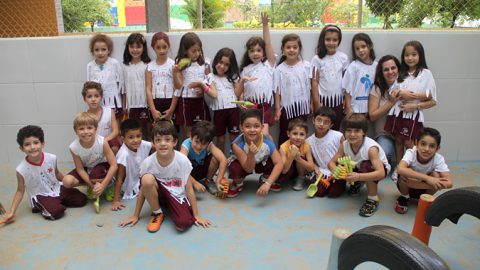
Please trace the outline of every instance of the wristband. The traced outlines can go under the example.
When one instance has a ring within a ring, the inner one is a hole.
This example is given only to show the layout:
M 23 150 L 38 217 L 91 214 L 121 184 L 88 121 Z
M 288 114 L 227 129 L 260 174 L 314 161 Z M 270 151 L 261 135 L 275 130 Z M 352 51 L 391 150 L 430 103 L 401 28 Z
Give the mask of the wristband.
M 204 90 L 203 88 L 204 93 L 208 93 L 208 92 L 210 89 L 209 85 L 205 85 Z

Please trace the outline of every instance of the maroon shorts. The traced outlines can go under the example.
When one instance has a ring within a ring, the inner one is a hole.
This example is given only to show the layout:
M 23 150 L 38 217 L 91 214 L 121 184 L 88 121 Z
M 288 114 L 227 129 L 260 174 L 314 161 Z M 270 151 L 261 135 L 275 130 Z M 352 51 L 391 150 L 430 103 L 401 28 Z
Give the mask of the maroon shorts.
M 66 207 L 81 207 L 87 204 L 87 199 L 85 195 L 76 188 L 66 188 L 62 185 L 60 188 L 60 195 L 57 197 L 53 197 L 38 195 L 36 197 L 36 201 L 33 202 L 34 206 L 31 212 L 41 212 L 44 218 L 53 220 L 61 218 L 64 214 Z
M 96 165 L 88 174 L 90 179 L 101 179 L 105 178 L 108 172 L 110 166 L 107 162 L 103 162 Z M 67 174 L 70 175 L 74 177 L 80 181 L 81 182 L 85 183 L 85 182 L 80 176 L 76 170 L 77 169 L 74 169 Z M 85 169 L 84 167 L 85 171 L 87 171 L 86 167 Z
M 317 186 L 317 192 L 314 196 L 322 197 L 326 196 L 330 198 L 336 198 L 342 195 L 344 192 L 346 188 L 346 180 L 340 179 L 334 179 L 330 181 L 330 184 L 328 188 L 319 183 Z M 315 183 L 317 177 L 316 175 L 311 179 L 311 183 Z
M 182 231 L 183 231 L 189 228 L 195 223 L 195 219 L 193 215 L 193 212 L 188 200 L 184 200 L 183 203 L 178 202 L 176 198 L 174 198 L 168 190 L 162 185 L 160 181 L 157 180 L 158 190 L 157 188 L 158 196 L 158 201 L 161 206 L 168 208 L 175 226 Z
M 282 110 L 280 119 L 279 124 L 279 134 L 278 145 L 282 145 L 284 142 L 288 140 L 287 132 L 288 130 L 288 125 L 290 121 L 296 118 L 300 118 L 304 120 L 307 123 L 309 115 L 302 115 L 294 117 L 294 118 L 289 119 L 288 120 L 286 111 L 283 107 Z M 308 135 L 308 130 L 307 133 Z
M 367 173 L 375 171 L 373 165 L 370 160 L 365 160 L 361 162 L 359 168 L 355 168 L 354 171 L 360 173 Z M 384 170 L 384 176 L 381 180 L 386 177 L 387 173 L 387 169 L 384 164 L 383 166 Z M 375 181 L 374 182 L 378 184 L 379 180 Z
M 114 138 L 108 141 L 109 146 L 113 149 L 113 148 L 117 148 L 117 150 L 120 148 L 122 144 L 118 138 L 117 136 L 116 138 Z
M 393 115 L 388 115 L 387 118 L 384 129 L 387 132 L 391 133 L 396 138 L 407 140 L 416 140 L 420 132 L 423 127 L 423 123 L 418 121 L 419 115 L 421 114 L 417 113 L 416 119 L 411 119 L 403 118 L 403 112 L 399 112 L 401 113 L 397 116 Z
M 421 189 L 409 188 L 409 194 L 410 198 L 415 199 L 419 199 L 422 194 L 429 194 L 427 189 Z M 397 188 L 400 192 L 399 183 L 399 182 L 397 182 Z
M 156 110 L 160 111 L 162 113 L 170 108 L 172 100 L 172 98 L 165 98 L 163 99 L 157 98 L 153 100 L 154 104 Z M 176 117 L 175 110 L 172 116 L 172 121 L 176 122 L 175 121 Z
M 239 116 L 240 112 L 238 108 L 231 108 L 227 109 L 218 110 L 214 111 L 213 116 L 213 123 L 215 127 L 215 136 L 223 136 L 227 130 L 227 132 L 233 135 L 240 135 L 239 124 Z
M 137 120 L 140 124 L 142 131 L 142 135 L 143 139 L 148 140 L 150 139 L 150 134 L 152 126 L 152 118 L 150 112 L 147 108 L 130 108 L 129 111 L 128 118 Z
M 335 113 L 336 117 L 335 121 L 332 123 L 334 124 L 332 128 L 333 129 L 339 131 L 340 131 L 342 121 L 345 116 L 344 111 L 344 105 L 343 103 L 335 107 L 331 107 Z
M 210 115 L 208 107 L 203 98 L 179 98 L 176 110 L 176 124 L 183 126 L 192 126 L 196 122 L 203 120 L 210 121 Z
M 270 125 L 268 126 L 272 126 L 275 124 L 275 120 L 273 115 L 271 105 L 268 103 L 260 103 L 259 105 L 258 103 L 256 108 L 261 111 L 262 111 L 263 117 L 263 123 Z
M 209 156 L 208 154 L 204 160 L 204 161 L 203 165 L 198 165 L 194 167 L 193 168 L 190 174 L 196 181 L 206 178 L 208 173 L 208 169 L 210 165 L 212 159 L 212 155 L 210 153 Z
M 228 167 L 229 173 L 229 177 L 232 179 L 243 179 L 247 176 L 253 173 L 254 172 L 246 172 L 242 167 L 240 163 L 236 158 L 235 160 L 231 161 Z M 272 171 L 274 166 L 273 162 L 270 157 L 269 157 L 265 163 L 264 165 L 263 162 L 262 162 L 255 165 L 255 173 L 261 174 L 270 175 Z

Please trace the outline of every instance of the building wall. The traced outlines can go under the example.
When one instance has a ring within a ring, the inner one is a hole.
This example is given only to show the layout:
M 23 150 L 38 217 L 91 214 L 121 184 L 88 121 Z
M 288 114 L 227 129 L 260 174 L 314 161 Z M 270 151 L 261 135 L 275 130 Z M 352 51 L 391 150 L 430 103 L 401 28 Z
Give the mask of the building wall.
M 23 156 L 15 142 L 16 134 L 19 128 L 28 124 L 42 125 L 46 133 L 46 150 L 58 155 L 60 161 L 71 161 L 68 146 L 74 138 L 72 120 L 76 113 L 86 109 L 80 94 L 82 85 L 86 77 L 86 65 L 92 58 L 88 49 L 89 36 L 67 36 L 51 38 L 34 38 L 0 39 L 0 124 L 0 163 L 16 164 Z M 402 47 L 405 42 L 414 39 L 421 41 L 426 50 L 427 62 L 434 75 L 437 84 L 438 106 L 426 111 L 426 125 L 438 128 L 443 136 L 441 152 L 450 160 L 480 160 L 480 145 L 477 138 L 480 133 L 480 109 L 476 102 L 480 100 L 480 70 L 477 66 L 480 61 L 480 31 L 388 31 L 376 30 L 367 32 L 372 38 L 378 58 L 386 54 L 400 56 Z M 230 46 L 236 53 L 239 63 L 244 51 L 244 44 L 251 35 L 262 35 L 259 31 L 243 31 L 241 32 L 198 32 L 202 40 L 205 55 L 212 59 L 220 47 Z M 303 48 L 302 57 L 309 61 L 314 53 L 319 31 L 296 31 L 302 38 Z M 114 42 L 113 57 L 121 60 L 127 34 L 112 35 Z M 358 31 L 344 31 L 343 40 L 339 50 L 350 54 L 351 38 Z M 280 55 L 280 43 L 285 31 L 272 31 L 272 39 L 276 53 Z M 182 33 L 170 33 L 172 47 L 170 54 L 173 59 L 178 49 L 178 44 Z M 147 45 L 150 41 L 152 34 L 147 34 Z M 154 59 L 154 54 L 150 47 L 149 54 Z

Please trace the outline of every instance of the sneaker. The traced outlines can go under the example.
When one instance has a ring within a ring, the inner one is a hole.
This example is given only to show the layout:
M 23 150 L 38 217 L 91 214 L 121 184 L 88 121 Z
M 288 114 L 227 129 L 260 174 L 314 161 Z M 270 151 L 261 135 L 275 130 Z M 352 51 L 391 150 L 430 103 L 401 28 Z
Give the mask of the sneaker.
M 110 202 L 112 202 L 114 197 L 114 186 L 116 185 L 112 184 L 108 186 L 105 191 L 105 199 Z
M 282 190 L 282 188 L 280 184 L 276 182 L 274 182 L 274 183 L 270 185 L 270 190 L 274 192 L 278 192 Z M 260 186 L 266 182 L 267 182 L 267 178 L 265 178 L 262 174 L 259 179 L 259 184 Z
M 157 214 L 153 213 L 152 212 L 150 220 L 147 226 L 147 228 L 148 232 L 152 233 L 157 232 L 160 228 L 164 218 L 164 214 L 162 213 Z
M 206 188 L 206 189 L 210 194 L 214 195 L 218 192 L 216 182 L 211 179 L 206 179 L 205 184 L 204 184 Z
M 87 193 L 86 195 L 89 200 L 91 200 L 95 199 L 93 193 L 93 188 L 89 186 L 87 188 L 86 194 Z
M 379 202 L 371 199 L 367 199 L 360 209 L 359 212 L 359 214 L 360 216 L 369 217 L 373 215 L 377 209 L 379 204 Z
M 243 182 L 239 184 L 237 184 L 233 181 L 229 188 L 227 195 L 228 198 L 233 198 L 237 196 L 242 191 L 244 186 Z
M 348 194 L 351 196 L 358 196 L 360 192 L 363 185 L 363 183 L 358 181 L 350 185 L 350 187 L 348 191 Z
M 292 189 L 296 191 L 300 191 L 304 189 L 304 185 L 305 179 L 304 177 L 298 177 L 295 179 L 295 183 L 292 187 Z
M 398 179 L 398 175 L 397 168 L 395 168 L 391 175 L 391 178 L 394 183 L 397 183 Z
M 408 210 L 408 205 L 409 199 L 403 196 L 399 196 L 397 199 L 396 204 L 395 211 L 400 214 L 405 214 Z

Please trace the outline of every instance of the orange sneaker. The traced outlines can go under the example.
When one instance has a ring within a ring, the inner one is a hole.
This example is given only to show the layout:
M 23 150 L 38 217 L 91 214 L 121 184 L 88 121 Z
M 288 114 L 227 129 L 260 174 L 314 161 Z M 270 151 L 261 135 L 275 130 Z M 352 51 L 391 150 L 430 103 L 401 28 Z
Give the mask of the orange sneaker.
M 163 213 L 157 214 L 152 213 L 151 216 L 150 220 L 147 226 L 147 230 L 151 233 L 157 232 L 160 228 L 164 218 L 164 214 Z

